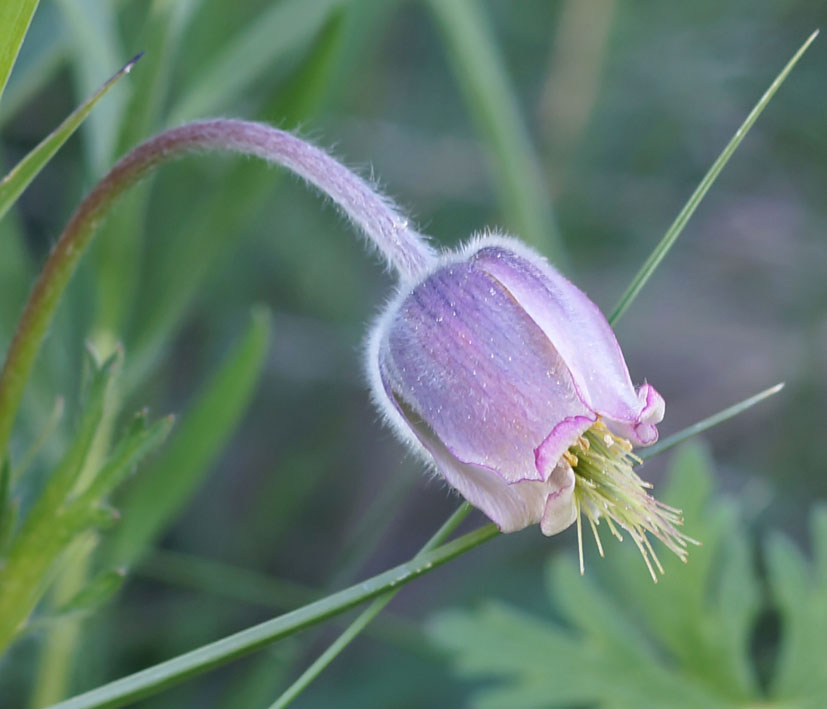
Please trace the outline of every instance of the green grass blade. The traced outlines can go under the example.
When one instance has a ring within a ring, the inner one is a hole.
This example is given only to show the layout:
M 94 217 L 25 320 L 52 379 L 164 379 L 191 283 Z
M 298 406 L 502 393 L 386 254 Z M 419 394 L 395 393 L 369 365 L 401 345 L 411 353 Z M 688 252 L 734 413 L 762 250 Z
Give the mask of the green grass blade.
M 151 178 L 124 196 L 118 208 L 111 213 L 103 225 L 93 251 L 98 286 L 95 331 L 109 333 L 116 339 L 125 330 L 135 304 L 141 279 L 145 242 L 144 238 L 147 210 L 153 182 Z M 145 52 L 140 71 L 130 83 L 133 90 L 121 123 L 116 152 L 121 156 L 156 130 L 167 97 L 172 73 L 168 67 L 175 66 L 178 47 L 191 13 L 195 7 L 194 3 L 177 0 L 174 2 L 153 2 L 149 10 L 139 45 Z
M 663 439 L 649 448 L 640 450 L 636 453 L 643 459 L 648 459 L 680 444 L 687 440 L 716 426 L 727 420 L 740 414 L 759 403 L 781 391 L 784 386 L 784 382 L 771 387 L 686 428 Z
M 346 629 L 280 696 L 269 709 L 283 709 L 287 706 L 320 675 L 323 670 L 382 612 L 399 591 L 391 590 L 375 599 Z M 474 508 L 465 501 L 448 519 L 423 547 L 415 559 L 443 544 Z
M 21 46 L 40 0 L 4 0 L 0 5 L 0 26 L 3 30 L 0 36 L 0 100 L 7 83 Z
M 174 124 L 198 117 L 203 117 L 226 108 L 252 83 L 267 73 L 282 54 L 302 46 L 321 29 L 333 9 L 342 4 L 343 0 L 286 0 L 272 6 L 254 19 L 248 27 L 231 40 L 214 61 L 201 72 L 199 81 L 193 85 L 172 110 L 170 122 Z
M 124 76 L 129 73 L 141 55 L 139 55 L 129 62 L 62 122 L 60 126 L 47 137 L 12 169 L 0 183 L 0 219 L 4 216 L 26 188 L 57 151 L 81 124 L 100 99 Z
M 78 98 L 90 93 L 98 86 L 100 67 L 117 66 L 124 56 L 128 56 L 122 46 L 118 30 L 115 3 L 92 0 L 59 0 L 56 4 L 61 11 L 70 47 L 70 61 Z M 114 90 L 83 127 L 83 146 L 88 167 L 94 177 L 105 173 L 113 160 L 120 126 L 125 111 L 128 92 L 119 88 Z
M 643 265 L 613 310 L 608 321 L 614 325 L 626 311 L 674 244 L 703 198 L 755 122 L 819 32 L 815 30 L 797 51 L 757 103 L 703 178 L 664 236 Z
M 496 525 L 488 524 L 432 551 L 309 605 L 252 627 L 172 659 L 97 688 L 55 705 L 52 709 L 86 709 L 119 706 L 156 693 L 197 674 L 219 666 L 355 607 L 388 591 L 404 585 L 499 535 Z
M 148 258 L 147 271 L 157 273 L 157 278 L 142 301 L 134 339 L 131 343 L 130 369 L 127 373 L 127 388 L 138 385 L 154 365 L 169 336 L 180 324 L 200 289 L 220 258 L 233 243 L 230 234 L 242 236 L 247 222 L 270 198 L 283 176 L 277 171 L 256 169 L 247 164 L 233 165 L 221 181 L 221 199 L 205 199 L 206 204 L 190 216 L 175 238 L 164 242 L 162 251 L 155 260 Z M 314 114 L 325 101 L 333 88 L 335 75 L 349 59 L 345 56 L 346 40 L 345 33 L 355 34 L 366 26 L 363 18 L 357 25 L 350 16 L 343 18 L 351 11 L 339 10 L 333 12 L 308 55 L 284 87 L 280 87 L 257 118 L 266 121 L 282 122 L 287 126 L 299 125 Z M 187 263 L 191 266 L 184 272 L 174 266 L 178 263 Z
M 264 310 L 256 310 L 247 331 L 191 409 L 182 417 L 178 428 L 161 454 L 133 483 L 122 505 L 122 521 L 113 540 L 112 559 L 114 565 L 131 564 L 188 500 L 201 482 L 237 425 L 251 398 L 260 374 L 270 337 L 270 315 Z
M 182 587 L 203 594 L 213 594 L 227 600 L 279 610 L 294 608 L 319 599 L 324 595 L 321 590 L 285 580 L 245 568 L 185 553 L 155 548 L 135 567 L 134 574 L 166 585 Z
M 507 76 L 490 30 L 476 2 L 469 0 L 429 0 L 428 4 L 439 24 L 461 88 L 472 116 L 489 150 L 493 166 L 492 170 L 507 221 L 522 239 L 539 249 L 559 265 L 565 266 L 565 251 L 551 210 L 549 194 Z
M 15 62 L 14 69 L 5 87 L 0 105 L 0 130 L 39 92 L 52 81 L 67 59 L 68 53 L 68 46 L 57 9 L 53 4 L 48 3 L 39 7 Z

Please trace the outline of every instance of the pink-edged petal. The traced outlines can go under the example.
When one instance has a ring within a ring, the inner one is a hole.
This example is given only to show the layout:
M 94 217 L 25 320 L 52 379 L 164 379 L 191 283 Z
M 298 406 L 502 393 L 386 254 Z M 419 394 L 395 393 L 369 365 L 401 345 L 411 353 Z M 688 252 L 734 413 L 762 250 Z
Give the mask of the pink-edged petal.
M 547 481 L 527 481 L 508 483 L 490 469 L 458 460 L 436 435 L 418 418 L 410 418 L 411 414 L 392 397 L 392 402 L 406 419 L 415 435 L 432 457 L 442 475 L 466 500 L 479 509 L 505 533 L 519 531 L 540 521 L 543 533 L 547 535 L 554 534 L 568 527 L 574 520 L 575 509 L 573 496 L 574 478 L 570 468 L 559 466 L 552 472 Z
M 631 423 L 620 421 L 610 421 L 610 426 L 616 434 L 628 439 L 635 445 L 642 446 L 650 445 L 656 442 L 658 438 L 658 431 L 656 425 L 662 421 L 665 413 L 665 400 L 650 384 L 646 383 L 638 389 L 638 397 L 642 407 L 637 420 Z
M 379 346 L 379 369 L 386 390 L 420 418 L 457 461 L 489 470 L 507 482 L 547 480 L 562 454 L 595 418 L 595 414 L 583 404 L 567 367 L 548 337 L 497 279 L 468 263 L 457 263 L 438 270 L 421 283 L 402 301 Z
M 549 481 L 555 484 L 557 490 L 547 496 L 542 516 L 540 522 L 541 531 L 546 536 L 551 536 L 567 529 L 576 519 L 577 512 L 574 498 L 575 478 L 572 468 L 563 461 L 554 471 Z
M 566 451 L 578 437 L 588 429 L 595 422 L 595 415 L 590 416 L 577 416 L 565 419 L 557 424 L 551 432 L 535 451 L 535 464 L 538 470 L 546 470 L 553 469 Z
M 623 356 L 612 329 L 599 309 L 582 291 L 570 282 L 538 255 L 521 246 L 515 247 L 517 251 L 497 244 L 488 246 L 483 245 L 471 256 L 471 262 L 498 280 L 546 335 L 567 365 L 579 394 L 588 407 L 610 421 L 628 425 L 637 441 L 652 440 L 654 426 L 659 420 L 656 406 L 647 405 L 650 387 L 635 391 Z

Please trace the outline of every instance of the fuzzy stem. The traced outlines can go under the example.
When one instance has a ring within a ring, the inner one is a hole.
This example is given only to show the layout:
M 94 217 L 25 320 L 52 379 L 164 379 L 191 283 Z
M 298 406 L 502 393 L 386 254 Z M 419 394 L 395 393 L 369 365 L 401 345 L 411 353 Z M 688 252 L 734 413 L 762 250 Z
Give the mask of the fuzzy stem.
M 79 206 L 54 247 L 37 281 L 20 320 L 0 377 L 0 458 L 7 449 L 11 431 L 30 371 L 62 294 L 84 252 L 91 242 L 98 227 L 118 197 L 159 165 L 191 153 L 224 151 L 256 156 L 289 169 L 331 198 L 357 227 L 361 229 L 404 280 L 414 279 L 428 269 L 434 256 L 424 237 L 413 229 L 391 201 L 374 190 L 370 185 L 321 150 L 288 133 L 260 123 L 229 119 L 215 119 L 185 124 L 155 136 L 128 153 L 95 187 Z

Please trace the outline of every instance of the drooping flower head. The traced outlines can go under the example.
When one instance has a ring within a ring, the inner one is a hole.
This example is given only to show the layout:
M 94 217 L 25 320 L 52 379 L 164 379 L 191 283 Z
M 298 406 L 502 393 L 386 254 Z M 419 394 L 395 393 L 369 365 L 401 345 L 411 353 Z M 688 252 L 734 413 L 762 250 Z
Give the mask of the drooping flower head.
M 544 535 L 556 534 L 577 522 L 582 556 L 581 517 L 587 517 L 602 554 L 597 525 L 602 518 L 617 537 L 625 530 L 637 544 L 654 578 L 653 565 L 660 566 L 646 535 L 649 531 L 684 559 L 687 539 L 678 530 L 680 513 L 653 500 L 631 466 L 638 462 L 631 448 L 655 443 L 665 407 L 663 398 L 647 382 L 635 390 L 614 333 L 598 307 L 535 252 L 513 239 L 487 235 L 456 254 L 445 257 L 416 283 L 404 285 L 377 322 L 369 343 L 369 365 L 374 396 L 398 433 L 416 449 L 427 451 L 444 479 L 507 533 L 538 523 Z
M 81 203 L 55 246 L 20 320 L 28 329 L 16 333 L 0 376 L 0 410 L 16 411 L 38 348 L 29 345 L 43 340 L 59 298 L 98 224 L 119 195 L 161 163 L 189 153 L 215 149 L 253 155 L 286 167 L 328 196 L 366 237 L 402 279 L 398 292 L 372 331 L 368 360 L 374 397 L 399 435 L 416 450 L 426 455 L 452 486 L 508 533 L 538 523 L 546 535 L 556 534 L 586 516 L 597 538 L 597 525 L 603 518 L 618 537 L 622 528 L 635 540 L 651 570 L 659 564 L 646 535 L 653 534 L 684 559 L 687 539 L 677 529 L 681 513 L 654 501 L 634 471 L 633 447 L 654 443 L 664 411 L 663 398 L 647 383 L 635 390 L 613 332 L 596 306 L 536 253 L 511 238 L 487 236 L 454 254 L 438 255 L 392 201 L 320 149 L 287 132 L 263 124 L 232 119 L 214 119 L 186 124 L 160 133 L 125 155 Z M 0 420 L 0 451 L 8 441 L 13 416 Z

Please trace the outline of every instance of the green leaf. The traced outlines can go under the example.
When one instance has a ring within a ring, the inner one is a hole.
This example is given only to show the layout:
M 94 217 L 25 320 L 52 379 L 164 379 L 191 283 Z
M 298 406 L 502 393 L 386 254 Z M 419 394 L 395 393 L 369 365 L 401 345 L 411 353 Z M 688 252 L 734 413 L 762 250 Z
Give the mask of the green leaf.
M 102 572 L 92 579 L 89 584 L 68 601 L 57 608 L 51 616 L 58 617 L 73 614 L 84 613 L 95 610 L 111 599 L 122 587 L 126 577 L 126 572 L 122 569 L 111 569 Z
M 141 280 L 146 217 L 153 177 L 126 193 L 103 224 L 92 253 L 95 260 L 98 290 L 95 330 L 114 334 L 123 332 L 136 298 Z M 175 0 L 171 2 L 152 2 L 139 44 L 146 52 L 139 71 L 131 84 L 132 90 L 121 124 L 116 149 L 118 155 L 124 154 L 154 132 L 161 116 L 173 73 L 169 68 L 175 65 L 178 47 L 188 19 L 196 4 L 190 0 Z
M 247 408 L 259 377 L 270 337 L 270 320 L 266 310 L 255 310 L 248 330 L 190 409 L 182 418 L 180 426 L 162 454 L 131 486 L 122 504 L 123 521 L 113 541 L 112 554 L 116 564 L 130 563 L 139 556 L 191 498 L 226 444 Z
M 81 124 L 96 104 L 122 77 L 130 72 L 135 63 L 140 57 L 140 55 L 130 61 L 62 122 L 60 126 L 47 137 L 12 169 L 0 183 L 0 219 L 7 212 L 26 188 L 57 151 Z
M 549 193 L 519 110 L 514 94 L 490 29 L 477 3 L 470 0 L 429 0 L 428 4 L 438 22 L 460 86 L 472 117 L 490 154 L 493 176 L 507 220 L 521 238 L 542 251 L 559 265 L 565 266 L 566 254 L 552 212 Z
M 39 0 L 4 0 L 0 5 L 0 27 L 3 31 L 0 35 L 0 98 L 1 98 L 22 44 L 38 4 Z
M 174 417 L 168 416 L 151 424 L 147 424 L 145 415 L 139 415 L 135 419 L 126 434 L 119 442 L 106 462 L 96 473 L 92 482 L 75 504 L 86 508 L 90 505 L 95 505 L 109 495 L 135 468 L 144 457 L 159 447 L 166 439 L 174 423 Z
M 818 34 L 818 29 L 809 37 L 794 55 L 757 103 L 705 175 L 664 236 L 643 265 L 611 313 L 609 320 L 613 325 L 619 320 L 634 300 L 670 250 L 700 203 L 741 142 L 799 60 Z
M 771 535 L 766 546 L 767 570 L 771 593 L 781 618 L 781 640 L 775 674 L 770 689 L 770 696 L 779 703 L 794 703 L 798 706 L 819 707 L 827 705 L 827 674 L 823 661 L 827 654 L 827 567 L 825 563 L 825 550 L 827 546 L 827 520 L 824 507 L 818 507 L 812 515 L 812 530 L 814 554 L 813 565 L 809 564 L 795 545 L 782 534 Z
M 18 505 L 11 499 L 11 478 L 12 476 L 10 462 L 6 459 L 0 465 L 0 558 L 2 558 L 4 552 L 7 547 L 12 535 L 16 521 Z
M 82 96 L 92 92 L 98 84 L 101 67 L 118 66 L 125 56 L 118 31 L 115 4 L 104 0 L 58 0 L 57 4 L 64 19 L 71 48 L 70 58 L 72 63 L 78 95 Z M 107 99 L 83 126 L 84 144 L 88 166 L 93 175 L 99 176 L 105 173 L 113 160 L 128 93 L 125 89 L 119 88 L 112 91 Z
M 0 130 L 40 91 L 53 80 L 57 73 L 64 64 L 67 56 L 67 44 L 57 10 L 53 3 L 46 3 L 38 8 L 17 58 L 13 71 L 5 88 L 0 105 Z
M 177 123 L 211 114 L 226 108 L 252 83 L 266 74 L 281 55 L 301 46 L 320 30 L 334 8 L 342 4 L 343 0 L 285 0 L 270 6 L 266 11 L 257 15 L 250 25 L 229 41 L 226 46 L 200 74 L 198 82 L 192 85 L 171 111 L 171 123 Z
M 733 707 L 760 696 L 748 666 L 748 642 L 757 611 L 758 581 L 748 563 L 743 535 L 738 536 L 733 506 L 710 502 L 713 487 L 708 458 L 700 447 L 684 447 L 670 469 L 666 499 L 686 507 L 687 532 L 702 539 L 705 546 L 691 551 L 688 565 L 660 553 L 666 574 L 653 584 L 633 545 L 604 542 L 607 559 L 593 559 L 587 566 L 587 577 L 580 577 L 576 563 L 567 557 L 555 558 L 548 567 L 551 606 L 561 615 L 563 623 L 490 604 L 479 610 L 439 615 L 429 626 L 437 643 L 452 652 L 453 661 L 460 675 L 476 680 L 500 679 L 481 688 L 474 695 L 474 707 L 590 705 L 600 707 L 668 706 L 673 707 Z
M 38 504 L 43 505 L 43 509 L 56 509 L 73 489 L 83 469 L 102 420 L 108 397 L 111 393 L 113 381 L 120 371 L 123 359 L 123 352 L 119 350 L 100 366 L 95 363 L 91 354 L 89 360 L 93 368 L 85 396 L 85 401 L 79 424 L 70 446 L 57 468 L 51 476 Z

